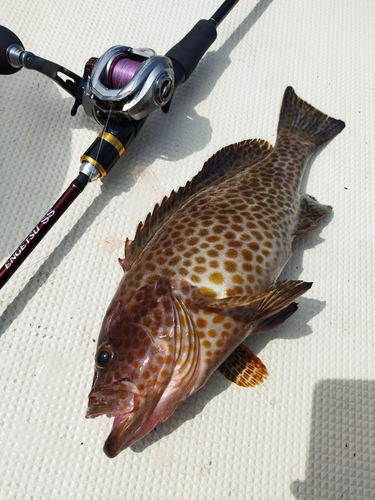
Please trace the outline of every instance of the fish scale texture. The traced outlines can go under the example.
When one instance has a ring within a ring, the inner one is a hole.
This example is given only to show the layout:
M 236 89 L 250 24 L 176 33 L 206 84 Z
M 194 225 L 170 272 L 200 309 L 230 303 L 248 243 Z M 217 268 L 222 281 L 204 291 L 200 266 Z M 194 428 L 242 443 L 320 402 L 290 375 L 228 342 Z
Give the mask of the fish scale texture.
M 374 238 L 374 150 L 375 106 L 373 54 L 375 3 L 371 0 L 294 1 L 246 0 L 239 2 L 218 28 L 218 37 L 188 81 L 176 91 L 169 113 L 155 113 L 108 177 L 89 186 L 5 286 L 0 294 L 0 443 L 0 499 L 202 499 L 372 499 L 375 491 Z M 270 375 L 263 384 L 251 389 L 238 388 L 216 372 L 202 389 L 186 400 L 169 420 L 114 459 L 108 459 L 101 450 L 112 423 L 105 417 L 87 421 L 84 417 L 93 374 L 93 361 L 101 320 L 123 273 L 116 259 L 123 256 L 123 241 L 133 237 L 138 224 L 162 197 L 190 180 L 212 154 L 229 144 L 256 137 L 274 144 L 282 95 L 289 84 L 304 99 L 328 115 L 344 120 L 347 128 L 315 158 L 303 182 L 303 190 L 334 209 L 317 231 L 297 237 L 282 278 L 314 281 L 313 287 L 299 300 L 299 310 L 280 327 L 247 340 L 247 344 L 265 363 Z M 101 130 L 87 119 L 81 107 L 75 119 L 69 115 L 73 100 L 46 77 L 24 69 L 12 76 L 0 76 L 1 220 L 0 257 L 3 263 L 79 172 L 79 158 Z M 116 44 L 150 48 L 165 54 L 199 19 L 211 17 L 221 0 L 152 2 L 145 0 L 112 1 L 109 6 L 97 1 L 22 1 L 2 5 L 0 22 L 16 33 L 28 50 L 81 74 L 86 61 Z

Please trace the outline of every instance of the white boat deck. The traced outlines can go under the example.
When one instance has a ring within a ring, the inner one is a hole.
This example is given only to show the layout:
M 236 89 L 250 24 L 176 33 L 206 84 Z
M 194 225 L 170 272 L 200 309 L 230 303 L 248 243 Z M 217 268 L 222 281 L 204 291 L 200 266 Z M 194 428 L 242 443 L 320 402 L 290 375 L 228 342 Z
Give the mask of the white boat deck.
M 218 37 L 189 80 L 176 91 L 169 113 L 156 112 L 148 119 L 142 131 L 106 179 L 90 184 L 1 291 L 0 300 L 0 499 L 177 499 L 222 500 L 335 499 L 358 500 L 375 498 L 375 334 L 374 330 L 375 152 L 375 3 L 371 0 L 241 0 L 218 28 Z M 299 300 L 300 308 L 282 327 L 248 340 L 246 344 L 260 356 L 270 372 L 265 383 L 252 389 L 240 389 L 216 372 L 204 388 L 184 403 L 168 421 L 111 461 L 101 450 L 112 423 L 108 418 L 84 419 L 93 373 L 93 359 L 101 320 L 123 272 L 116 259 L 123 255 L 123 239 L 133 236 L 139 221 L 167 194 L 194 176 L 208 158 L 223 146 L 249 138 L 263 138 L 274 144 L 283 90 L 290 85 L 303 98 L 322 111 L 346 122 L 346 128 L 314 159 L 302 188 L 335 209 L 318 230 L 296 239 L 294 253 L 282 276 L 314 282 L 313 287 Z M 48 78 L 24 68 L 13 76 L 0 76 L 0 265 L 7 259 L 78 174 L 80 158 L 101 130 L 80 108 L 76 117 L 70 116 L 73 99 Z M 147 0 L 77 1 L 22 0 L 2 4 L 0 22 L 16 33 L 28 50 L 81 74 L 87 60 L 116 44 L 151 48 L 163 55 L 202 18 L 210 18 L 222 0 L 151 2 Z

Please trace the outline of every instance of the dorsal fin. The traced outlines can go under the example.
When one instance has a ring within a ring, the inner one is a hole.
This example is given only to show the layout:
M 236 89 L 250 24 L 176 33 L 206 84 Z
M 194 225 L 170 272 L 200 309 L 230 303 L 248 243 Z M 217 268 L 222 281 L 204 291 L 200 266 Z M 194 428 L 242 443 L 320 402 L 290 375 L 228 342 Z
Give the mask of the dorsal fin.
M 224 147 L 206 161 L 201 171 L 190 181 L 186 185 L 171 193 L 169 197 L 165 196 L 161 204 L 157 204 L 152 213 L 148 214 L 144 222 L 140 222 L 137 228 L 134 241 L 126 240 L 125 251 L 126 269 L 129 269 L 134 261 L 142 251 L 153 236 L 156 231 L 180 206 L 206 186 L 215 182 L 227 175 L 232 175 L 239 167 L 244 166 L 248 167 L 264 158 L 272 151 L 272 147 L 267 141 L 261 140 L 247 140 Z

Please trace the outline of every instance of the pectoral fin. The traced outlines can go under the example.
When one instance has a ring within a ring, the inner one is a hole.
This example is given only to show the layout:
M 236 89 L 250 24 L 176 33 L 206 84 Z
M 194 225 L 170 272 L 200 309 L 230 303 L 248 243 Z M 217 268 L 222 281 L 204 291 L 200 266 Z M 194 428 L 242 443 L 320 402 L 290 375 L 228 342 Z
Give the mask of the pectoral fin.
M 227 297 L 219 299 L 204 297 L 202 296 L 195 304 L 195 306 L 200 308 L 221 309 L 227 309 L 239 307 L 247 306 L 255 302 L 263 300 L 269 296 L 270 292 L 253 296 L 244 295 L 234 296 Z
M 290 316 L 296 311 L 298 307 L 294 300 L 307 291 L 313 283 L 296 280 L 283 280 L 273 284 L 266 293 L 253 296 L 244 295 L 227 297 L 218 299 L 200 295 L 194 303 L 194 307 L 205 309 L 219 309 L 223 310 L 227 309 L 245 307 L 257 302 L 262 301 L 255 315 L 251 320 L 251 324 L 257 324 L 253 333 L 258 332 L 266 331 L 280 325 Z
M 268 375 L 267 369 L 260 359 L 251 352 L 244 344 L 240 344 L 235 350 L 219 368 L 219 371 L 229 380 L 242 387 L 252 387 L 263 382 Z
M 332 211 L 332 207 L 327 205 L 323 205 L 318 202 L 315 198 L 307 194 L 302 194 L 300 200 L 300 206 L 298 215 L 297 222 L 295 229 L 294 234 L 303 234 L 311 231 L 317 228 L 319 219 L 326 215 Z

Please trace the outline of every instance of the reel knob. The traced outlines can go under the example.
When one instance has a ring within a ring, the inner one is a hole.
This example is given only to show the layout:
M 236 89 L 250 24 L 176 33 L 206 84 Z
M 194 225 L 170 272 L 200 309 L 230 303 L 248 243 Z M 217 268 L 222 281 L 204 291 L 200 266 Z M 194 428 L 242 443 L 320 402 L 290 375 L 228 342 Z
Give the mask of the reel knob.
M 159 76 L 155 83 L 154 90 L 154 97 L 155 101 L 158 105 L 162 106 L 167 103 L 170 99 L 172 95 L 174 87 L 172 79 L 168 73 L 165 72 Z
M 24 51 L 23 45 L 19 38 L 10 30 L 4 26 L 0 26 L 0 74 L 7 75 L 15 73 L 20 70 L 22 66 L 17 67 L 12 65 L 9 61 L 8 54 L 8 49 L 13 46 L 18 49 Z

